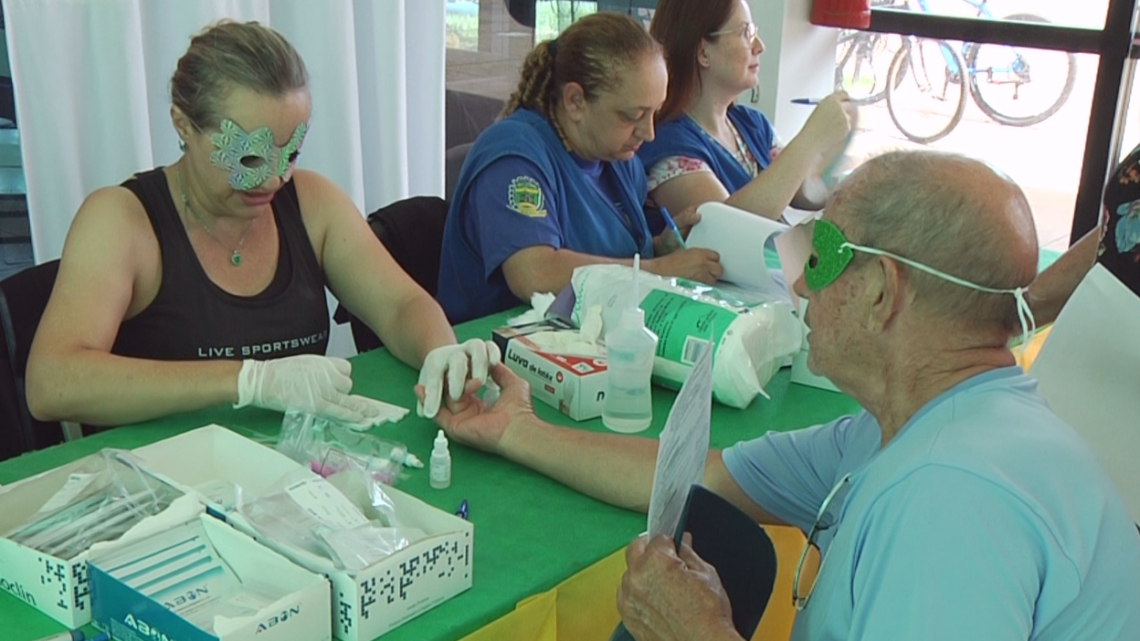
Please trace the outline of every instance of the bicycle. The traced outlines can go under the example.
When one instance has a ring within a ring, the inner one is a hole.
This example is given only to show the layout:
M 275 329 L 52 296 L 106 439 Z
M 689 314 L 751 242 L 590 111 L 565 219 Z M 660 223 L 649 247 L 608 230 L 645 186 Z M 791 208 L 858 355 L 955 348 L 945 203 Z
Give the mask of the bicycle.
M 911 141 L 922 144 L 928 144 L 947 136 L 962 119 L 965 111 L 967 89 L 961 72 L 968 68 L 960 52 L 947 41 L 919 38 L 908 35 L 892 60 L 887 77 L 886 99 L 889 114 L 896 127 Z
M 1055 114 L 1068 99 L 1076 80 L 1076 58 L 1072 53 L 987 44 L 962 43 L 952 46 L 947 41 L 930 41 L 909 36 L 902 38 L 902 45 L 895 50 L 884 79 L 879 79 L 886 35 L 863 32 L 843 32 L 837 50 L 836 88 L 849 90 L 857 104 L 869 104 L 890 97 L 892 93 L 923 92 L 945 104 L 952 84 L 967 87 L 970 95 L 981 110 L 994 121 L 1011 126 L 1027 126 L 1039 123 Z M 936 110 L 949 115 L 946 125 L 929 132 L 915 131 L 915 126 L 902 124 L 904 114 L 892 112 L 892 119 L 903 134 L 915 142 L 932 142 L 948 134 L 959 122 L 964 112 L 964 91 L 960 97 L 961 108 Z M 976 9 L 978 17 L 993 19 L 987 0 L 962 0 Z M 1050 21 L 1034 14 L 1018 13 L 1007 16 L 1006 20 L 1045 23 Z M 922 69 L 923 77 L 911 79 L 913 86 L 907 88 L 905 75 L 913 67 Z M 944 79 L 941 95 L 930 94 L 934 86 L 929 83 L 932 76 Z M 932 42 L 937 44 L 946 69 L 937 68 L 937 56 L 932 59 Z M 860 73 L 865 66 L 873 70 L 869 92 L 862 88 L 868 85 L 867 75 Z M 928 0 L 918 0 L 919 9 L 929 13 Z M 1040 71 L 1064 67 L 1064 74 Z M 910 60 L 916 50 L 924 53 L 921 59 Z M 1029 91 L 1030 101 L 1023 101 L 1022 90 Z M 881 0 L 876 6 L 888 5 L 887 0 Z M 960 83 L 963 74 L 968 84 Z M 1042 99 L 1034 102 L 1034 93 Z M 956 108 L 960 100 L 952 100 Z M 1028 102 L 1028 109 L 1019 109 Z M 1001 93 L 1011 88 L 1010 94 Z
M 895 43 L 902 38 L 897 34 L 858 31 L 853 29 L 842 29 L 836 47 L 835 90 L 845 90 L 854 104 L 862 106 L 878 102 L 886 98 L 886 75 L 895 52 L 902 46 Z M 894 0 L 872 0 L 872 7 L 891 7 L 906 8 L 905 1 L 901 4 Z

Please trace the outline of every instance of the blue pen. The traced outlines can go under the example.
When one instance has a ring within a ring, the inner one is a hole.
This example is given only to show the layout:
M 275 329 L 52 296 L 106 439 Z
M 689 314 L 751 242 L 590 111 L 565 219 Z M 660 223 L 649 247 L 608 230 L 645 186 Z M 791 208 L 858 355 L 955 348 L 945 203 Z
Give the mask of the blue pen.
M 790 101 L 791 103 L 801 105 L 807 105 L 812 106 L 820 104 L 820 99 L 804 98 L 795 98 Z
M 468 518 L 468 501 L 464 498 L 456 511 L 456 515 L 460 517 L 465 520 L 469 519 Z
M 677 242 L 682 249 L 688 249 L 687 245 L 675 222 L 664 207 L 659 207 L 661 214 L 666 224 L 671 230 Z

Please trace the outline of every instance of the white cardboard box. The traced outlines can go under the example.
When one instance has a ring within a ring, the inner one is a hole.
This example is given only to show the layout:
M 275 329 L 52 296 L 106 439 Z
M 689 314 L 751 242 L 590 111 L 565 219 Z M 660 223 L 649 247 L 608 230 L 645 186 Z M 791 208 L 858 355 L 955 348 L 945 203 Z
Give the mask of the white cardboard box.
M 152 550 L 139 550 L 148 540 L 140 539 L 124 544 L 106 546 L 90 554 L 89 565 L 94 623 L 118 641 L 151 641 L 155 639 L 191 641 L 328 641 L 331 637 L 331 619 L 328 581 L 324 576 L 307 571 L 212 516 L 201 514 L 196 520 L 201 526 L 207 544 L 240 580 L 266 583 L 290 592 L 252 615 L 232 621 L 212 633 L 201 629 L 160 602 L 142 593 L 114 576 L 115 568 L 109 567 L 111 563 L 123 563 L 123 553 L 149 554 Z M 190 601 L 208 597 L 209 586 L 192 583 L 179 588 L 187 593 L 176 598 Z M 168 530 L 151 535 L 156 537 L 169 536 L 178 530 Z
M 529 383 L 534 397 L 557 409 L 562 413 L 577 421 L 592 419 L 601 416 L 608 379 L 606 359 L 602 357 L 561 354 L 545 351 L 527 338 L 526 334 L 563 328 L 547 322 L 518 327 L 507 327 L 494 330 L 493 337 L 503 353 L 503 361 L 509 368 Z
M 79 628 L 91 621 L 91 604 L 87 560 L 90 550 L 69 559 L 60 558 L 23 545 L 7 538 L 0 538 L 0 587 L 69 628 Z M 7 533 L 26 521 L 70 481 L 72 475 L 100 454 L 95 454 L 3 487 L 0 491 L 0 532 Z M 132 540 L 185 521 L 201 509 L 193 497 L 183 496 L 161 513 L 143 520 L 118 540 L 123 541 Z M 98 542 L 94 549 L 107 544 Z
M 473 574 L 473 524 L 437 509 L 394 488 L 385 488 L 405 525 L 422 529 L 429 536 L 358 573 L 336 572 L 328 575 L 332 585 L 333 635 L 345 641 L 369 641 L 471 587 Z M 219 426 L 212 424 L 133 451 L 147 469 L 165 478 L 184 491 L 191 492 L 193 488 L 212 481 L 223 480 L 240 486 L 247 500 L 269 489 L 285 473 L 312 473 L 280 453 Z M 248 531 L 254 538 L 304 566 L 303 562 L 269 540 Z

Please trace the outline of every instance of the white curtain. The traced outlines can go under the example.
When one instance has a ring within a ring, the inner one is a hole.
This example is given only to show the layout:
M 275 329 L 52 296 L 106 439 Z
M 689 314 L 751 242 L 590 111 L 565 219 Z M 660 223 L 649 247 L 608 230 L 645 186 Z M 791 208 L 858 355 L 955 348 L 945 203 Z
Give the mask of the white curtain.
M 86 195 L 100 186 L 118 184 L 135 172 L 177 160 L 177 138 L 170 121 L 169 79 L 192 34 L 218 19 L 257 20 L 281 32 L 299 50 L 309 70 L 314 112 L 299 165 L 323 173 L 346 191 L 364 213 L 411 195 L 442 195 L 444 184 L 444 0 L 2 0 L 17 108 L 36 262 L 59 258 L 70 222 Z

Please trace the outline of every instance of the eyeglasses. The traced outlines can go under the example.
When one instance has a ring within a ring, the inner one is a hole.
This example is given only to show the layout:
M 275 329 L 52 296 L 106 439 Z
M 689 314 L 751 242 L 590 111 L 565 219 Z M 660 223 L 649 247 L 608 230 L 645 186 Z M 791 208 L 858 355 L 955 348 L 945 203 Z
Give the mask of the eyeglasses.
M 820 560 L 817 570 L 806 587 L 806 593 L 801 596 L 801 580 L 805 563 L 811 550 L 815 547 L 815 538 L 819 532 L 829 529 L 833 525 L 821 526 L 821 522 L 831 503 L 840 490 L 850 480 L 850 474 L 845 474 L 825 498 L 820 508 L 796 567 L 793 580 L 793 605 L 797 611 L 802 611 L 806 606 L 814 588 L 816 580 L 822 571 L 826 555 Z
M 739 34 L 741 38 L 750 43 L 757 35 L 757 25 L 751 21 L 739 26 L 708 33 L 707 36 L 711 37 L 729 34 Z

